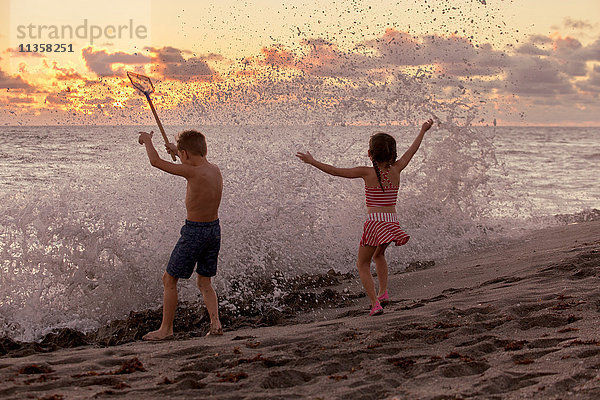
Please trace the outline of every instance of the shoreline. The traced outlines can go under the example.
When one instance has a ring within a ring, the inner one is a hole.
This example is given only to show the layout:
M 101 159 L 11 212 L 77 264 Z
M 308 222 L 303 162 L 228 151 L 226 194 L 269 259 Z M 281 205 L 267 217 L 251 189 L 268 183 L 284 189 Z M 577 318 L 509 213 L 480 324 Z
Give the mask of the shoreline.
M 330 307 L 314 308 L 269 327 L 242 327 L 226 331 L 223 337 L 199 337 L 200 332 L 176 336 L 176 340 L 153 343 L 138 341 L 107 347 L 87 345 L 48 352 L 36 352 L 20 357 L 0 357 L 0 398 L 97 398 L 112 397 L 135 398 L 187 398 L 191 397 L 228 398 L 314 398 L 401 399 L 518 398 L 551 398 L 590 399 L 600 397 L 600 243 L 600 220 L 540 229 L 522 238 L 452 258 L 424 268 L 389 274 L 391 304 L 380 317 L 368 317 L 368 304 L 357 278 L 338 277 L 321 286 L 315 285 L 313 300 L 349 291 L 348 298 Z
M 356 271 L 341 273 L 332 269 L 324 273 L 304 274 L 286 278 L 278 271 L 273 271 L 272 276 L 255 276 L 253 280 L 240 282 L 231 281 L 230 285 L 251 288 L 250 293 L 233 297 L 220 297 L 220 313 L 225 329 L 234 330 L 244 327 L 272 326 L 311 320 L 311 316 L 324 308 L 338 308 L 355 304 L 357 300 L 366 296 L 361 285 L 357 285 L 358 276 Z M 85 345 L 106 346 L 115 346 L 138 340 L 146 333 L 159 328 L 163 309 L 159 308 L 130 311 L 127 317 L 110 321 L 99 327 L 86 332 L 69 328 L 58 328 L 33 341 L 20 341 L 6 336 L 0 337 L 0 357 L 21 357 L 40 352 L 48 352 Z M 180 301 L 177 310 L 175 324 L 175 339 L 181 339 L 204 336 L 208 332 L 209 320 L 208 315 L 202 302 L 190 302 Z M 545 229 L 553 229 L 570 224 L 600 221 L 600 210 L 593 209 L 572 214 L 553 215 L 554 220 L 564 225 L 554 225 L 536 230 L 520 231 L 519 237 L 512 239 L 498 239 L 437 261 L 438 265 L 443 264 L 447 260 L 454 260 L 482 250 L 489 250 L 498 246 L 506 246 L 513 242 L 518 242 L 522 236 Z M 399 274 L 432 268 L 436 265 L 436 260 L 419 260 L 410 262 L 404 269 L 397 271 L 390 270 L 390 275 Z M 275 292 L 281 293 L 274 302 Z

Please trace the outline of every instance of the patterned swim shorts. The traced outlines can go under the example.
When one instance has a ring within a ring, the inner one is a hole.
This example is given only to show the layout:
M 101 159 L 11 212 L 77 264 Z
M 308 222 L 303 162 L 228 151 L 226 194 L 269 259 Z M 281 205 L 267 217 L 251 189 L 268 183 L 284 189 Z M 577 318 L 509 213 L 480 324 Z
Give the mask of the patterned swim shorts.
M 218 254 L 220 249 L 220 237 L 221 239 L 219 219 L 211 222 L 198 222 L 186 220 L 185 224 L 181 229 L 181 236 L 172 252 L 166 271 L 171 277 L 186 279 L 190 278 L 197 264 L 196 271 L 200 276 L 211 277 L 216 275 Z

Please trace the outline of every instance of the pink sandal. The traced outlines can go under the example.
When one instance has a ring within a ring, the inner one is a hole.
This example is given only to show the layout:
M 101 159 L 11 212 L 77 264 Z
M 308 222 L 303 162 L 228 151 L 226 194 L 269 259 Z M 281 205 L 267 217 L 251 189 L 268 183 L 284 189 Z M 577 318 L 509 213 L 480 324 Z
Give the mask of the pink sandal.
M 379 296 L 378 299 L 378 300 L 383 308 L 384 307 L 389 304 L 390 299 L 389 298 L 388 291 L 386 290 L 383 295 Z
M 383 314 L 383 309 L 378 300 L 375 305 L 372 307 L 369 315 L 372 316 Z

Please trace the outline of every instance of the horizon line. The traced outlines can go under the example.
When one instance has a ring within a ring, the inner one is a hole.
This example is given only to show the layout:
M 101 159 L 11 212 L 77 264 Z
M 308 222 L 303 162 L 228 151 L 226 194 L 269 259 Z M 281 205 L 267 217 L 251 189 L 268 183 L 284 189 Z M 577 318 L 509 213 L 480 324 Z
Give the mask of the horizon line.
M 343 125 L 337 124 L 233 124 L 235 123 L 227 124 L 164 124 L 164 126 L 191 126 L 195 125 L 200 126 L 266 126 L 316 126 L 339 127 L 413 127 L 418 126 L 421 124 L 409 125 L 387 124 L 347 124 Z M 524 124 L 499 124 L 495 126 L 492 124 L 473 124 L 468 126 L 475 127 L 482 127 L 501 128 L 505 127 L 516 128 L 530 127 L 565 128 L 600 128 L 600 122 L 593 124 L 536 124 L 532 123 Z M 68 126 L 79 127 L 108 126 L 141 127 L 156 126 L 153 124 L 14 124 L 5 124 L 0 127 L 70 127 Z

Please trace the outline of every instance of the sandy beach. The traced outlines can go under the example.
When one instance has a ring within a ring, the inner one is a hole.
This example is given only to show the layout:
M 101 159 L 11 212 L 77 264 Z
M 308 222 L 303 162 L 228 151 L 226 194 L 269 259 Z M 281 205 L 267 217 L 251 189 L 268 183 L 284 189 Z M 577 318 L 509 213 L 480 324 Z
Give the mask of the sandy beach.
M 152 399 L 177 398 L 253 399 L 459 399 L 466 398 L 499 399 L 529 398 L 538 399 L 599 399 L 600 392 L 600 220 L 543 229 L 514 240 L 444 261 L 414 265 L 412 271 L 391 274 L 390 281 L 391 302 L 380 317 L 368 317 L 367 299 L 359 297 L 361 290 L 358 279 L 345 279 L 337 286 L 317 289 L 356 294 L 343 305 L 301 313 L 281 324 L 267 327 L 228 329 L 222 337 L 184 336 L 170 341 L 151 343 L 136 341 L 115 346 L 85 345 L 48 352 L 31 352 L 23 357 L 10 352 L 0 359 L 0 399 L 70 399 L 103 398 Z

